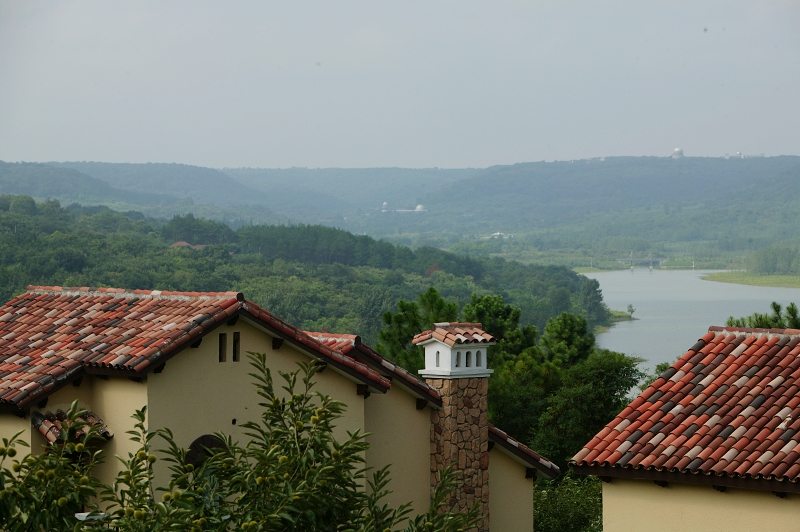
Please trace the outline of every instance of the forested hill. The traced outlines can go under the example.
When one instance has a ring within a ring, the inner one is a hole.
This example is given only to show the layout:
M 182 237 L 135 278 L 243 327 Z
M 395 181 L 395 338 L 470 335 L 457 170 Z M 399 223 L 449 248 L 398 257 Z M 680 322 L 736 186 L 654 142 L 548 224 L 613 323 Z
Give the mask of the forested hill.
M 103 286 L 198 291 L 238 290 L 284 319 L 306 328 L 339 332 L 358 332 L 369 341 L 375 341 L 382 313 L 395 307 L 400 299 L 412 300 L 432 285 L 446 298 L 464 305 L 472 294 L 500 294 L 523 311 L 522 321 L 542 328 L 547 319 L 567 310 L 585 315 L 593 325 L 609 318 L 596 282 L 562 267 L 531 266 L 500 259 L 471 259 L 429 247 L 413 250 L 323 226 L 247 226 L 235 231 L 223 223 L 188 216 L 176 217 L 164 225 L 134 212 L 123 214 L 105 208 L 63 207 L 56 201 L 37 203 L 29 197 L 3 195 L 0 201 L 0 299 L 7 300 L 30 284 L 73 286 Z M 169 247 L 179 240 L 205 248 Z
M 548 225 L 572 221 L 587 213 L 609 211 L 620 211 L 650 206 L 704 204 L 720 194 L 731 195 L 741 191 L 749 191 L 788 169 L 800 167 L 800 157 L 719 158 L 684 157 L 677 159 L 662 157 L 609 157 L 602 159 L 545 163 L 528 163 L 488 168 L 471 178 L 461 181 L 446 192 L 447 199 L 460 203 L 468 201 L 474 189 L 482 184 L 491 183 L 482 193 L 482 200 L 490 212 L 524 214 L 535 220 L 542 220 Z
M 153 192 L 157 187 L 134 192 L 113 187 L 106 181 L 92 177 L 74 169 L 56 167 L 51 165 L 35 163 L 9 163 L 0 161 L 0 192 L 7 194 L 19 194 L 42 198 L 57 198 L 66 202 L 78 202 L 94 204 L 101 203 L 121 203 L 145 205 L 156 204 L 174 204 L 180 201 L 178 197 Z
M 227 168 L 222 171 L 238 181 L 270 195 L 280 207 L 271 207 L 296 219 L 316 223 L 341 226 L 347 222 L 343 218 L 381 210 L 385 201 L 387 210 L 413 209 L 419 204 L 425 204 L 433 196 L 453 183 L 472 176 L 481 171 L 477 169 L 401 168 L 299 168 L 277 169 L 249 168 Z
M 216 169 L 180 164 L 149 163 L 145 164 L 133 164 L 90 162 L 68 162 L 64 163 L 47 163 L 52 166 L 70 168 L 108 183 L 117 188 L 139 193 L 157 190 L 163 194 L 179 198 L 192 198 L 193 202 L 221 206 L 256 204 L 267 205 L 270 199 L 263 193 L 242 184 Z
M 610 157 L 599 159 L 553 162 L 522 163 L 513 165 L 491 167 L 451 184 L 425 202 L 428 212 L 427 216 L 385 218 L 387 228 L 399 223 L 408 228 L 426 228 L 433 224 L 440 226 L 460 226 L 462 231 L 488 230 L 492 228 L 502 231 L 527 231 L 584 222 L 598 215 L 611 212 L 619 214 L 667 206 L 673 209 L 700 205 L 713 208 L 730 206 L 730 200 L 723 205 L 713 200 L 721 195 L 738 204 L 784 172 L 800 167 L 800 156 L 781 157 L 723 158 Z M 377 219 L 363 220 L 364 225 L 375 224 Z M 800 196 L 793 201 L 800 203 Z
M 795 232 L 800 213 L 800 194 L 796 177 L 800 169 L 800 156 L 731 158 L 608 157 L 603 159 L 525 163 L 481 169 L 413 169 L 391 168 L 355 169 L 214 169 L 178 164 L 121 164 L 84 162 L 10 165 L 0 163 L 0 192 L 57 198 L 63 202 L 102 203 L 118 210 L 139 210 L 149 216 L 167 219 L 179 213 L 223 221 L 234 228 L 253 223 L 296 223 L 321 224 L 410 246 L 431 246 L 477 256 L 501 256 L 532 262 L 585 266 L 602 261 L 609 267 L 632 251 L 640 255 L 696 260 L 706 266 L 740 265 L 744 255 L 790 237 Z M 486 241 L 494 233 L 513 234 L 513 239 Z
M 0 161 L 0 194 L 28 195 L 40 200 L 55 199 L 63 204 L 104 205 L 119 211 L 137 210 L 154 217 L 168 219 L 175 215 L 193 214 L 222 221 L 234 227 L 254 223 L 287 223 L 289 218 L 276 214 L 257 202 L 265 198 L 261 194 L 241 185 L 215 170 L 181 165 L 136 165 L 93 163 L 9 163 Z M 93 175 L 82 172 L 90 169 Z
M 702 265 L 720 267 L 735 263 L 739 268 L 744 255 L 795 235 L 800 218 L 800 156 L 721 158 L 612 157 L 583 161 L 521 164 L 489 168 L 445 188 L 425 203 L 426 213 L 376 213 L 348 219 L 346 228 L 396 242 L 417 245 L 424 243 L 477 256 L 498 255 L 530 261 L 553 262 L 575 266 L 589 266 L 591 260 L 610 266 L 633 251 L 639 260 L 649 255 L 684 260 L 684 268 L 695 260 Z M 505 233 L 505 239 L 489 239 L 493 233 Z

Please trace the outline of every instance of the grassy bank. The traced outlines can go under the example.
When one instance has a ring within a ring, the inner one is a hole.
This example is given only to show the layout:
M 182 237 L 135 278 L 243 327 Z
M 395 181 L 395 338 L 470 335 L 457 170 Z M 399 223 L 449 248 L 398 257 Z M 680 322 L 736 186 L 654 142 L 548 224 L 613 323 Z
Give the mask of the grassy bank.
M 778 275 L 753 275 L 743 271 L 733 271 L 731 272 L 719 272 L 707 275 L 703 277 L 704 280 L 758 286 L 766 286 L 795 288 L 800 288 L 800 276 Z
M 607 326 L 595 326 L 593 333 L 596 335 L 600 334 L 609 330 L 615 323 L 623 321 L 632 321 L 638 319 L 633 317 L 626 312 L 625 311 L 611 310 L 611 324 Z

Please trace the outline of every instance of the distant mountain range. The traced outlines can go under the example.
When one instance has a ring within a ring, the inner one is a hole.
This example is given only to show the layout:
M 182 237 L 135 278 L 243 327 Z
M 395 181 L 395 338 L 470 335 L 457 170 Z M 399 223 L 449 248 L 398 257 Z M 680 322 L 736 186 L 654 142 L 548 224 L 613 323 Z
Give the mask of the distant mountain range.
M 578 247 L 612 238 L 638 238 L 654 242 L 747 240 L 746 248 L 793 236 L 800 218 L 800 157 L 715 158 L 613 157 L 578 161 L 524 163 L 480 169 L 415 169 L 393 168 L 357 169 L 214 169 L 178 164 L 125 164 L 92 162 L 36 163 L 0 163 L 0 192 L 57 198 L 63 202 L 110 205 L 114 208 L 138 209 L 149 215 L 165 218 L 190 212 L 237 226 L 246 223 L 318 223 L 405 243 L 432 243 L 445 247 L 459 241 L 486 237 L 493 233 L 546 236 L 572 242 L 564 245 Z M 424 208 L 410 213 L 421 203 Z
M 106 180 L 94 177 L 75 169 L 48 164 L 30 163 L 8 163 L 0 161 L 0 191 L 4 194 L 23 194 L 42 199 L 55 198 L 67 202 L 80 202 L 88 204 L 115 203 L 125 203 L 145 205 L 172 204 L 179 202 L 179 197 L 153 192 L 154 188 L 138 191 L 124 190 L 114 187 Z

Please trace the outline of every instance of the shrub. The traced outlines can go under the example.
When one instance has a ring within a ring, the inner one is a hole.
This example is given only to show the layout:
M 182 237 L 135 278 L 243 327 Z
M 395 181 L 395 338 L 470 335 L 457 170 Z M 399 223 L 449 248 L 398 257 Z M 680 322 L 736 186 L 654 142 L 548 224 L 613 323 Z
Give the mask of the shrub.
M 86 411 L 79 411 L 75 401 L 66 414 L 66 421 L 57 441 L 47 446 L 43 453 L 36 455 L 29 454 L 16 460 L 19 447 L 27 447 L 26 443 L 18 439 L 20 432 L 10 439 L 3 439 L 0 448 L 0 530 L 11 532 L 49 531 L 71 529 L 76 521 L 74 515 L 91 505 L 100 485 L 91 475 L 92 470 L 99 462 L 99 451 L 92 450 L 93 442 L 99 438 L 96 427 L 91 427 L 80 417 Z
M 602 532 L 602 489 L 599 479 L 593 476 L 578 477 L 567 474 L 560 479 L 550 481 L 544 480 L 538 480 L 536 484 L 535 497 L 534 523 L 536 532 Z

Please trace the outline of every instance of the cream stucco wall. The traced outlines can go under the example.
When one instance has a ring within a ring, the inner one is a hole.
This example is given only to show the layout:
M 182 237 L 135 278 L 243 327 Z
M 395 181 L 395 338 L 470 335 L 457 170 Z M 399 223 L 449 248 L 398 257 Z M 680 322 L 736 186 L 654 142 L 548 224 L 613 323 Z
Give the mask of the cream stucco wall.
M 236 440 L 244 441 L 241 424 L 247 421 L 258 421 L 260 417 L 259 397 L 255 391 L 247 351 L 267 353 L 267 363 L 271 370 L 276 390 L 281 396 L 286 394 L 281 388 L 285 383 L 278 372 L 291 372 L 298 369 L 297 362 L 311 360 L 309 356 L 300 352 L 286 342 L 277 350 L 273 350 L 271 337 L 240 318 L 235 326 L 224 325 L 207 334 L 198 348 L 188 348 L 168 361 L 162 374 L 150 373 L 147 378 L 147 395 L 150 429 L 170 427 L 178 446 L 187 447 L 199 436 L 220 431 L 230 435 Z M 333 434 L 340 440 L 347 438 L 347 431 L 364 430 L 364 398 L 356 394 L 356 384 L 330 368 L 315 375 L 315 385 L 313 389 L 346 403 L 347 411 L 344 417 L 338 420 Z M 228 345 L 226 362 L 218 362 L 219 333 L 226 333 Z M 233 332 L 240 332 L 241 358 L 239 362 L 232 362 Z M 157 485 L 166 481 L 166 464 L 159 461 L 156 465 Z
M 383 500 L 393 507 L 412 502 L 413 515 L 428 512 L 430 497 L 430 406 L 420 410 L 416 410 L 416 398 L 396 384 L 385 394 L 373 394 L 364 402 L 366 431 L 372 434 L 366 439 L 370 446 L 366 454 L 367 465 L 377 470 L 390 464 L 391 482 L 387 488 L 394 491 Z
M 115 455 L 127 458 L 128 452 L 135 453 L 139 445 L 129 440 L 130 436 L 126 432 L 134 429 L 136 421 L 131 417 L 137 409 L 140 409 L 147 404 L 147 388 L 145 383 L 132 381 L 128 379 L 111 377 L 107 380 L 92 377 L 92 392 L 91 409 L 99 415 L 114 433 L 114 437 L 102 446 L 105 459 L 104 463 L 95 470 L 95 476 L 102 482 L 110 485 L 120 469 L 120 465 Z M 82 385 L 86 386 L 86 376 Z
M 259 398 L 255 393 L 247 351 L 266 353 L 278 394 L 285 394 L 279 371 L 290 372 L 298 369 L 297 362 L 306 362 L 312 359 L 286 342 L 277 350 L 272 350 L 272 337 L 241 318 L 236 325 L 220 327 L 206 336 L 198 348 L 188 348 L 168 361 L 162 374 L 151 373 L 141 382 L 135 382 L 123 377 L 110 377 L 105 380 L 95 376 L 84 375 L 81 386 L 68 385 L 52 395 L 43 411 L 67 410 L 73 400 L 79 399 L 79 406 L 96 412 L 116 435 L 112 440 L 101 445 L 105 462 L 94 471 L 103 483 L 111 484 L 120 467 L 115 455 L 125 457 L 139 448 L 125 432 L 133 429 L 135 422 L 131 417 L 137 409 L 147 406 L 147 425 L 150 430 L 167 427 L 172 430 L 177 444 L 187 448 L 198 436 L 221 431 L 241 441 L 244 437 L 240 427 L 245 421 L 258 421 L 260 415 Z M 312 390 L 328 395 L 347 404 L 346 414 L 335 423 L 334 436 L 341 441 L 347 438 L 347 432 L 365 431 L 365 399 L 356 393 L 356 383 L 330 367 L 315 375 L 315 385 Z M 0 436 L 9 438 L 18 431 L 23 431 L 22 438 L 29 444 L 33 443 L 33 452 L 42 452 L 44 439 L 32 433 L 29 414 L 22 418 L 3 412 L 0 416 Z M 227 362 L 218 362 L 218 339 L 220 333 L 227 333 L 228 351 Z M 233 332 L 240 332 L 241 360 L 232 362 Z M 156 465 L 157 485 L 164 483 L 167 478 L 167 464 L 160 460 Z M 427 419 L 427 410 L 422 414 L 414 410 L 414 399 L 398 391 L 406 397 L 414 414 Z M 424 464 L 428 465 L 427 427 L 424 437 Z M 380 399 L 383 394 L 374 394 L 367 400 Z M 154 447 L 158 448 L 164 444 L 155 439 Z M 22 455 L 28 451 L 20 448 Z
M 525 478 L 526 468 L 495 446 L 490 452 L 489 469 L 489 477 L 490 499 L 489 503 L 490 529 L 499 532 L 532 532 L 534 528 L 534 505 L 533 480 Z
M 767 491 L 743 490 L 730 488 L 724 492 L 718 492 L 710 486 L 686 485 L 671 483 L 664 489 L 649 481 L 613 479 L 611 483 L 603 483 L 603 519 L 605 532 L 616 532 L 642 530 L 653 532 L 691 532 L 700 530 L 704 532 L 750 532 L 757 531 L 784 532 L 800 530 L 800 494 L 788 494 L 784 500 Z
M 16 433 L 21 432 L 18 438 L 30 446 L 31 442 L 31 427 L 29 417 L 21 418 L 9 412 L 2 412 L 0 415 L 0 441 L 4 438 L 10 440 Z M 19 446 L 18 451 L 19 455 L 23 455 L 28 453 L 30 449 Z

